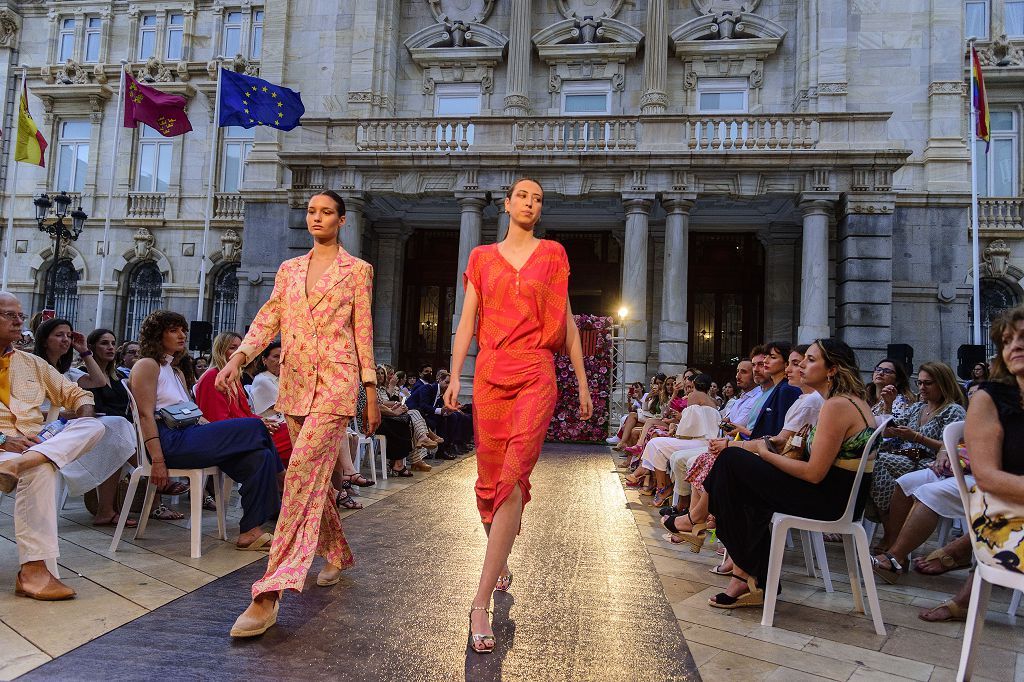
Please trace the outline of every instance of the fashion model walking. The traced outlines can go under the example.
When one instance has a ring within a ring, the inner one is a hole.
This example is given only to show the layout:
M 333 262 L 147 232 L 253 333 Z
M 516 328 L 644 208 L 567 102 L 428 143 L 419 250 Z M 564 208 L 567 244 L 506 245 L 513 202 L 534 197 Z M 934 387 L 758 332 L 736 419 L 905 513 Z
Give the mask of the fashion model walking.
M 478 653 L 490 653 L 496 645 L 488 616 L 492 590 L 509 590 L 513 578 L 506 562 L 520 528 L 523 508 L 530 499 L 530 474 L 537 461 L 556 402 L 557 394 L 553 355 L 567 346 L 579 386 L 581 418 L 590 419 L 592 406 L 584 368 L 581 343 L 568 300 L 569 263 L 562 245 L 535 237 L 534 228 L 542 213 L 543 191 L 537 181 L 521 179 L 512 184 L 504 204 L 510 219 L 508 234 L 501 243 L 477 247 L 471 253 L 464 277 L 465 295 L 463 311 L 454 341 L 450 384 L 444 395 L 446 410 L 457 410 L 460 389 L 459 376 L 475 331 L 478 345 L 473 391 L 473 415 L 478 471 L 476 502 L 489 539 L 478 589 L 470 613 L 471 647 Z
M 281 596 L 286 588 L 300 592 L 315 553 L 324 556 L 328 563 L 318 576 L 317 585 L 333 585 L 339 581 L 341 571 L 354 563 L 332 495 L 331 476 L 341 448 L 347 447 L 346 427 L 354 414 L 359 381 L 372 393 L 376 383 L 376 368 L 373 356 L 371 297 L 373 274 L 371 265 L 348 254 L 338 243 L 338 235 L 345 222 L 344 200 L 332 190 L 312 196 L 307 207 L 306 224 L 315 241 L 310 253 L 284 262 L 278 271 L 270 300 L 260 309 L 243 342 L 218 375 L 216 385 L 222 391 L 234 390 L 240 368 L 252 360 L 280 333 L 282 342 L 279 398 L 275 409 L 284 414 L 293 444 L 285 481 L 281 512 L 276 527 L 266 574 L 252 586 L 252 603 L 237 619 L 230 633 L 234 637 L 258 636 L 275 624 Z M 368 432 L 372 433 L 381 422 L 377 404 L 372 400 L 367 407 Z

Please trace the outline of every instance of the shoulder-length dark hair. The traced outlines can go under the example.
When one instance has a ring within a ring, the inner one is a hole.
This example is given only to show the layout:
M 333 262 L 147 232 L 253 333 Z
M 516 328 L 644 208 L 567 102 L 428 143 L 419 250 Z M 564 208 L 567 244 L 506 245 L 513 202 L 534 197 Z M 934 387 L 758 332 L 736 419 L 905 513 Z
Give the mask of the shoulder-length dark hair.
M 139 335 L 139 356 L 156 360 L 160 365 L 164 364 L 165 353 L 163 345 L 163 337 L 165 332 L 172 329 L 179 329 L 188 330 L 188 322 L 182 314 L 168 310 L 157 310 L 148 315 L 142 323 Z
M 116 336 L 113 331 L 105 328 L 99 328 L 92 331 L 87 337 L 87 343 L 89 350 L 94 353 L 94 357 L 99 365 L 101 363 L 95 353 L 95 346 L 102 337 L 107 334 L 111 335 L 114 339 L 116 345 Z M 118 364 L 115 359 L 101 368 L 111 381 L 119 381 L 120 379 L 117 373 L 117 368 Z
M 833 378 L 829 388 L 828 398 L 844 394 L 852 395 L 862 399 L 866 399 L 866 391 L 864 383 L 861 379 L 855 353 L 845 342 L 832 338 L 822 338 L 815 342 L 821 351 L 823 360 L 828 368 L 836 368 L 836 373 Z
M 894 366 L 896 379 L 895 383 L 895 387 L 899 395 L 903 396 L 908 403 L 914 403 L 916 399 L 910 388 L 909 377 L 906 369 L 901 361 L 891 358 L 885 358 L 876 364 L 876 367 L 884 363 L 889 363 Z M 880 398 L 874 383 L 870 381 L 866 387 L 867 403 L 872 406 L 876 404 Z
M 62 325 L 66 325 L 73 331 L 73 326 L 70 321 L 60 318 L 53 318 L 40 323 L 35 333 L 33 353 L 50 363 L 46 350 L 46 343 L 50 335 L 54 332 L 56 328 Z M 68 371 L 71 367 L 74 351 L 72 347 L 52 365 L 62 374 Z

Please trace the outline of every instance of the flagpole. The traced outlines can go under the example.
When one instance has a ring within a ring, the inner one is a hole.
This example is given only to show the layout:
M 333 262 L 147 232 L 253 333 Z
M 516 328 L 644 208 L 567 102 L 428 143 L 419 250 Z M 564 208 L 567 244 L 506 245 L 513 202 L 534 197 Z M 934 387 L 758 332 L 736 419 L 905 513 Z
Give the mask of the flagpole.
M 218 149 L 220 122 L 219 123 L 220 108 L 221 82 L 224 56 L 218 56 L 216 60 L 218 65 L 213 125 L 214 129 L 214 135 L 211 147 L 210 160 L 204 228 L 201 253 L 197 310 L 196 320 L 204 320 L 204 298 L 206 281 L 208 237 L 211 225 L 211 219 L 214 209 L 214 183 L 216 172 L 216 158 Z
M 126 80 L 125 75 L 128 62 L 125 58 L 120 61 L 120 79 L 119 83 L 117 111 L 115 119 L 115 129 L 112 146 L 111 161 L 103 239 L 103 243 L 99 273 L 99 283 L 94 328 L 100 328 L 102 324 L 103 301 L 105 292 L 106 260 L 110 245 L 109 235 L 111 227 L 113 196 L 115 185 L 118 152 L 121 132 L 123 125 L 123 112 Z
M 0 290 L 6 291 L 8 287 L 8 267 L 14 228 L 14 216 L 16 205 L 17 179 L 19 163 L 15 159 L 17 151 L 17 121 L 20 116 L 20 101 L 18 100 L 18 113 L 12 120 L 10 151 L 10 165 L 14 167 L 11 172 L 11 179 L 8 193 L 9 199 L 7 229 L 3 253 L 2 274 L 0 278 Z M 22 65 L 22 86 L 19 90 L 19 97 L 26 97 L 27 66 Z
M 973 342 L 977 345 L 983 344 L 981 329 L 980 268 L 979 223 L 979 207 L 978 202 L 976 144 L 977 140 L 977 113 L 975 101 L 975 80 L 974 76 L 975 62 L 975 48 L 973 38 L 970 42 L 970 131 L 971 187 L 972 244 L 973 302 Z

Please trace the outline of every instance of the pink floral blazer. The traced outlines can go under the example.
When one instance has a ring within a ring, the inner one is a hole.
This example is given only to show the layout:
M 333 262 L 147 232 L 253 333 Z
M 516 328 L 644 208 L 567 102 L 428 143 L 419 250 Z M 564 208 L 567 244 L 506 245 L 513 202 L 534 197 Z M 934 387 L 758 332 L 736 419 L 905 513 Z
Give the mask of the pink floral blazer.
M 285 414 L 301 416 L 314 412 L 353 416 L 359 382 L 376 383 L 376 371 L 373 350 L 371 303 L 373 272 L 372 266 L 340 249 L 336 263 L 329 268 L 306 296 L 306 280 L 311 253 L 283 262 L 278 271 L 272 295 L 257 314 L 238 351 L 250 362 L 280 333 L 282 345 L 280 387 L 276 409 Z

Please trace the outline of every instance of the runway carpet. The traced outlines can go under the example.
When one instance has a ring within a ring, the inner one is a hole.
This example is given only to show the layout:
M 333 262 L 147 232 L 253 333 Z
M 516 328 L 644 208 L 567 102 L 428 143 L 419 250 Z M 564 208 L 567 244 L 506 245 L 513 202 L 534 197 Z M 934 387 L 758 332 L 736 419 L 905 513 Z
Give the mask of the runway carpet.
M 178 599 L 29 673 L 24 680 L 401 680 L 692 680 L 700 679 L 612 469 L 611 459 L 602 449 L 548 444 L 533 475 L 533 499 L 525 511 L 523 530 L 510 561 L 515 577 L 510 594 L 495 593 L 496 653 L 481 657 L 468 649 L 468 613 L 486 543 L 472 495 L 476 464 L 472 458 L 367 508 L 344 521 L 357 563 L 335 588 L 317 588 L 314 578 L 321 562 L 316 560 L 304 593 L 286 595 L 277 626 L 260 639 L 234 643 L 227 635 L 232 622 L 248 603 L 250 586 L 267 565 L 262 560 Z

